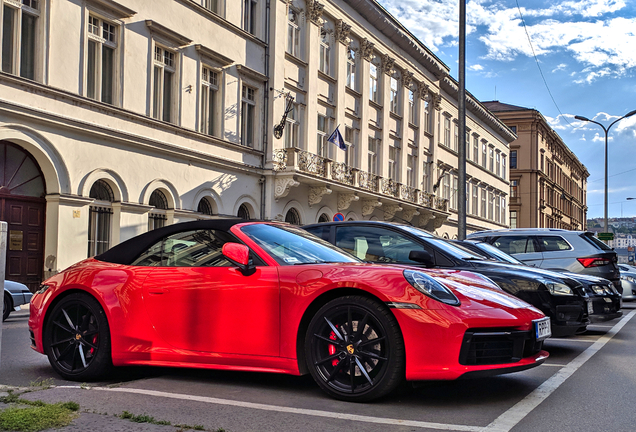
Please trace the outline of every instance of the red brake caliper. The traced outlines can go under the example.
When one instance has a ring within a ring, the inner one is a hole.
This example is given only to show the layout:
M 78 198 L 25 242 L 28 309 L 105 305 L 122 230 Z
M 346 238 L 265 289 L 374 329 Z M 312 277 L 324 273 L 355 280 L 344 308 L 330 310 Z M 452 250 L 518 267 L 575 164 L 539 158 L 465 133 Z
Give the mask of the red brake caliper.
M 332 355 L 336 353 L 336 347 L 333 345 L 329 345 L 329 354 Z M 332 340 L 336 340 L 336 336 L 334 332 L 332 331 L 330 334 L 329 338 Z M 338 364 L 338 360 L 337 359 L 333 359 L 335 360 L 332 360 L 332 366 L 336 366 Z

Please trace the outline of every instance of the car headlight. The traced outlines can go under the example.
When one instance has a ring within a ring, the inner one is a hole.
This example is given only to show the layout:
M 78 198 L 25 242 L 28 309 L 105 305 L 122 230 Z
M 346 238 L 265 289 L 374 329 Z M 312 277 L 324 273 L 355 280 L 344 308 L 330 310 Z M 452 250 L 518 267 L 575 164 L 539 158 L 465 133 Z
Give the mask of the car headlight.
M 34 294 L 43 294 L 49 289 L 49 285 L 45 285 L 44 284 L 40 285 L 39 290 Z
M 603 286 L 597 285 L 593 285 L 592 288 L 595 294 L 600 295 L 605 295 L 606 293 L 605 289 Z
M 565 284 L 557 282 L 551 281 L 545 281 L 545 285 L 549 292 L 553 295 L 574 295 L 574 294 L 571 288 Z
M 450 305 L 456 306 L 460 305 L 459 299 L 455 296 L 453 292 L 430 276 L 422 272 L 414 270 L 404 270 L 403 274 L 406 280 L 416 289 L 426 295 L 440 302 Z
M 634 283 L 636 284 L 636 277 L 625 275 L 621 275 L 621 279 L 629 282 Z

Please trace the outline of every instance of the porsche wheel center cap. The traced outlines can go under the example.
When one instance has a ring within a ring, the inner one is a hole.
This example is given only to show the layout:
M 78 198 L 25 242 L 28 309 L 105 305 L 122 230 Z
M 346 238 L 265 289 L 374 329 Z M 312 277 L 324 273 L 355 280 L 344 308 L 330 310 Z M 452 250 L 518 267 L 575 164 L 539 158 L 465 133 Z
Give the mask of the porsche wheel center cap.
M 346 348 L 348 353 L 351 355 L 354 354 L 355 350 L 353 344 L 349 344 Z
M 75 338 L 76 340 L 80 340 L 81 339 L 81 335 L 80 334 L 76 334 Z

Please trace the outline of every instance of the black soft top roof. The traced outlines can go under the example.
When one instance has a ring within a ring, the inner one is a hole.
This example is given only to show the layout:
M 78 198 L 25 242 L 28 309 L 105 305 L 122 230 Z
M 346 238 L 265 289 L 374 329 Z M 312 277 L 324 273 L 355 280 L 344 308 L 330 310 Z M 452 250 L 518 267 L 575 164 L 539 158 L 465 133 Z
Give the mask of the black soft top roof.
M 238 218 L 222 218 L 217 219 L 201 220 L 174 224 L 159 228 L 137 236 L 115 246 L 103 253 L 94 257 L 98 260 L 112 263 L 129 265 L 132 262 L 144 251 L 164 237 L 180 232 L 194 230 L 211 229 L 225 231 L 229 231 L 231 227 L 237 224 L 247 222 L 246 220 Z

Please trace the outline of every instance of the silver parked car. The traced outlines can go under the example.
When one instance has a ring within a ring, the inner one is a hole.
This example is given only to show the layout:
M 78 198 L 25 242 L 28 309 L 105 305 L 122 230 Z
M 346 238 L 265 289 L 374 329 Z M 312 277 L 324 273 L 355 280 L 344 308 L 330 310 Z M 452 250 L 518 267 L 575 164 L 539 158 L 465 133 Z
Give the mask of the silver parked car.
M 592 232 L 545 228 L 518 228 L 475 232 L 467 236 L 468 239 L 485 241 L 525 263 L 546 269 L 566 271 L 609 279 L 620 293 L 622 292 L 620 274 L 617 264 L 617 256 L 616 252 L 594 236 Z
M 622 284 L 623 288 L 623 292 L 622 297 L 624 301 L 631 301 L 636 300 L 636 267 L 624 264 L 619 264 L 618 266 L 620 271 Z
M 17 282 L 5 280 L 4 283 L 4 301 L 2 321 L 5 321 L 8 317 L 11 311 L 20 310 L 20 306 L 29 303 L 33 295 L 29 290 L 26 285 Z

